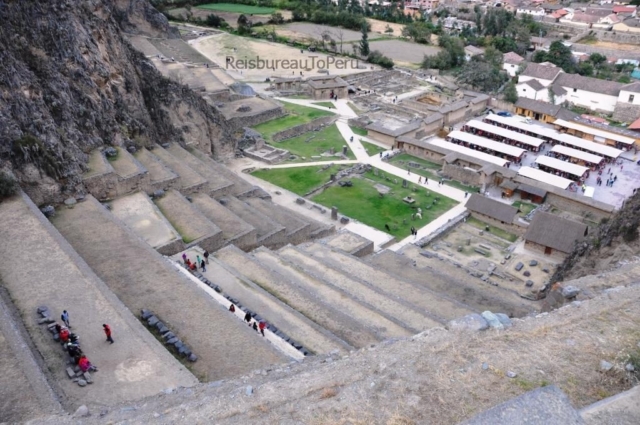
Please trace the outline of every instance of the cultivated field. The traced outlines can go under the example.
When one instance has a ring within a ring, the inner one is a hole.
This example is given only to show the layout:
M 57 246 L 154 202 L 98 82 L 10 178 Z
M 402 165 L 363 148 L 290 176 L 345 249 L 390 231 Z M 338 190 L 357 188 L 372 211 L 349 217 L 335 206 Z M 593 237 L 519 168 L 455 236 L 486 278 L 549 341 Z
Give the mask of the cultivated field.
M 396 63 L 413 64 L 419 64 L 423 59 L 424 55 L 436 55 L 440 50 L 440 48 L 435 46 L 425 45 L 399 40 L 382 40 L 378 41 L 372 41 L 370 44 L 370 49 L 379 51 L 383 54 L 393 59 Z
M 324 54 L 305 51 L 301 53 L 299 49 L 276 43 L 227 34 L 219 34 L 192 41 L 191 45 L 204 56 L 226 69 L 232 77 L 241 80 L 257 82 L 264 82 L 266 78 L 300 76 L 304 77 L 322 75 L 327 75 L 317 71 L 321 69 L 327 69 L 331 75 L 342 75 L 362 72 L 372 67 L 347 58 L 332 57 Z M 241 69 L 236 65 L 236 70 L 227 62 L 226 57 L 233 57 L 236 64 L 238 60 L 247 61 L 261 59 L 269 62 L 261 69 Z M 335 60 L 339 59 L 347 61 L 346 66 L 336 66 Z
M 219 10 L 192 8 L 191 13 L 194 18 L 206 19 L 209 14 L 214 14 L 223 19 L 233 28 L 237 28 L 237 22 L 238 18 L 242 13 Z M 190 13 L 184 8 L 176 8 L 168 11 L 167 13 L 171 16 L 180 19 L 185 19 Z M 254 14 L 250 14 L 249 18 L 253 24 L 260 23 L 266 24 L 270 20 L 270 15 Z M 291 19 L 291 11 L 282 10 L 278 12 L 281 13 L 285 19 Z M 243 6 L 241 5 L 233 5 L 236 6 Z
M 360 40 L 361 36 L 360 32 L 337 27 L 304 22 L 296 22 L 274 27 L 277 33 L 278 34 L 297 41 L 310 40 L 321 40 L 323 34 L 326 34 L 339 44 L 342 36 L 342 42 L 350 42 Z
M 220 11 L 229 12 L 252 15 L 253 14 L 264 15 L 268 15 L 273 13 L 277 10 L 274 8 L 240 4 L 228 3 L 212 3 L 210 4 L 205 4 L 197 6 L 197 8 L 202 9 L 216 11 Z

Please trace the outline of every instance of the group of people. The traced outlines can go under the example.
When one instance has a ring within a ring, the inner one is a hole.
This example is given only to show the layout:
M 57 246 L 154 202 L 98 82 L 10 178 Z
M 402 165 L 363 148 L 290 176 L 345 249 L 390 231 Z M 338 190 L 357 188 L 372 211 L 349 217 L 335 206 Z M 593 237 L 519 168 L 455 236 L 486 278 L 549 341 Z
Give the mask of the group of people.
M 251 314 L 248 310 L 245 314 L 244 319 L 245 322 L 256 331 L 260 333 L 264 337 L 265 335 L 265 330 L 268 324 L 264 320 L 256 321 L 251 315 Z M 229 312 L 235 313 L 236 309 L 234 304 L 232 303 L 229 308 Z
M 188 270 L 193 271 L 198 271 L 199 267 L 202 272 L 206 272 L 206 266 L 209 262 L 209 252 L 205 249 L 202 259 L 199 254 L 196 256 L 196 260 L 192 262 L 187 256 L 186 252 L 182 254 L 182 258 L 185 266 Z
M 75 364 L 79 366 L 82 372 L 94 372 L 98 371 L 97 367 L 92 364 L 84 353 L 80 346 L 79 336 L 77 334 L 70 331 L 71 327 L 70 322 L 69 312 L 65 309 L 61 315 L 61 320 L 64 325 L 57 323 L 54 324 L 55 332 L 57 334 L 62 345 L 65 350 L 74 361 Z M 103 324 L 103 330 L 106 336 L 106 341 L 112 344 L 114 343 L 110 326 L 107 324 Z

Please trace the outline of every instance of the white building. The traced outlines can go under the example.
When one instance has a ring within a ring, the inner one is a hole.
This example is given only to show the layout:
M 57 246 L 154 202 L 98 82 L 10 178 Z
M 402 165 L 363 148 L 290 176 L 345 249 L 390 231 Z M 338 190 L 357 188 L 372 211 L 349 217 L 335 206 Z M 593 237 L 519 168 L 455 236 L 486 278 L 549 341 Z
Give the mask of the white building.
M 545 16 L 545 12 L 543 8 L 539 7 L 521 6 L 516 9 L 517 16 L 518 15 L 522 15 L 527 14 L 533 16 L 538 16 L 540 17 Z
M 588 108 L 588 109 L 610 113 L 614 111 L 623 84 L 616 82 L 581 76 L 577 74 L 567 74 L 563 73 L 557 77 L 553 84 L 563 88 L 566 92 L 565 100 L 576 105 Z
M 529 63 L 525 69 L 519 77 L 519 84 L 533 79 L 537 80 L 541 85 L 545 87 L 549 86 L 562 71 L 562 69 L 553 64 L 548 62 L 542 63 Z
M 524 58 L 514 52 L 507 52 L 503 57 L 503 69 L 507 72 L 510 77 L 514 77 L 518 71 L 520 66 L 524 62 Z
M 635 82 L 633 83 L 627 84 L 621 87 L 618 97 L 618 102 L 620 102 L 635 105 L 640 105 L 640 82 Z

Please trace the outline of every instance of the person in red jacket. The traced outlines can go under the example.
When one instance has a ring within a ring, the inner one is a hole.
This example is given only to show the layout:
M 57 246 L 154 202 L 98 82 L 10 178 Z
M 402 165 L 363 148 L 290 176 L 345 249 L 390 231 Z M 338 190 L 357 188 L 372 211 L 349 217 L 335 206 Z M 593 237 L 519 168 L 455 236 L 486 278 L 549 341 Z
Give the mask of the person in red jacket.
M 64 343 L 68 342 L 70 333 L 69 334 L 69 330 L 65 327 L 62 327 L 59 333 L 59 337 L 61 342 Z
M 106 324 L 103 324 L 103 329 L 107 338 L 106 341 L 111 343 L 112 345 L 114 342 L 114 340 L 112 339 L 110 326 Z
M 259 328 L 260 332 L 264 338 L 264 335 L 265 337 L 264 331 L 266 327 L 266 322 L 264 321 L 260 321 L 259 324 Z

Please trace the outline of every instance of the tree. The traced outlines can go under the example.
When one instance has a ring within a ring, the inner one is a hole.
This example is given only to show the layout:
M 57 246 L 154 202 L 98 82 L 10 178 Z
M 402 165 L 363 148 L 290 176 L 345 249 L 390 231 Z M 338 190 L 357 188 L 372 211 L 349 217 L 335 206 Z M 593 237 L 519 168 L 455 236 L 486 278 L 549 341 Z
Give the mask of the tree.
M 15 179 L 10 175 L 4 172 L 0 171 L 0 198 L 8 197 L 14 195 L 18 191 L 19 187 Z
M 597 66 L 606 61 L 606 56 L 599 53 L 594 53 L 590 55 L 588 60 L 596 66 Z
M 570 73 L 575 72 L 575 64 L 573 60 L 573 55 L 569 47 L 565 46 L 561 41 L 554 41 L 550 46 L 548 51 L 546 55 L 546 60 L 562 68 L 565 72 Z M 534 59 L 535 61 L 535 54 Z
M 594 66 L 588 61 L 583 61 L 578 64 L 577 69 L 578 74 L 579 74 L 583 76 L 592 76 L 594 71 Z
M 518 99 L 518 96 L 515 84 L 516 83 L 510 82 L 506 87 L 504 91 L 504 99 L 508 102 L 512 103 L 516 103 Z
M 402 36 L 412 39 L 414 42 L 424 44 L 429 44 L 431 33 L 432 33 L 433 25 L 429 23 L 417 21 L 406 25 L 402 32 Z
M 483 59 L 477 56 L 475 56 L 463 66 L 457 76 L 457 82 L 471 86 L 484 92 L 494 92 L 499 88 L 505 80 L 505 77 L 494 67 Z
M 251 33 L 251 22 L 247 17 L 246 15 L 242 14 L 238 17 L 237 23 L 238 27 L 237 30 L 238 34 L 243 35 Z
M 495 48 L 490 46 L 485 49 L 484 56 L 485 61 L 492 65 L 495 69 L 496 67 L 499 71 L 502 67 L 503 61 L 503 55 L 500 51 Z
M 537 50 L 532 57 L 532 61 L 536 63 L 541 63 L 547 61 L 547 52 L 546 52 L 542 50 Z
M 206 20 L 206 24 L 209 26 L 217 28 L 221 27 L 225 21 L 225 20 L 214 14 L 208 14 Z
M 368 55 L 367 60 L 370 63 L 376 64 L 386 69 L 390 69 L 393 68 L 394 64 L 393 60 L 385 56 L 381 52 L 374 50 Z
M 370 51 L 368 39 L 368 28 L 365 22 L 361 27 L 361 31 L 362 35 L 359 48 L 360 52 L 361 55 L 366 57 L 369 55 Z
M 270 17 L 270 18 L 269 22 L 273 24 L 278 25 L 283 24 L 285 20 L 282 14 L 278 12 L 274 12 Z

